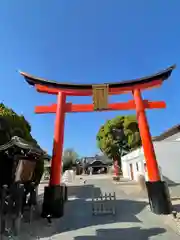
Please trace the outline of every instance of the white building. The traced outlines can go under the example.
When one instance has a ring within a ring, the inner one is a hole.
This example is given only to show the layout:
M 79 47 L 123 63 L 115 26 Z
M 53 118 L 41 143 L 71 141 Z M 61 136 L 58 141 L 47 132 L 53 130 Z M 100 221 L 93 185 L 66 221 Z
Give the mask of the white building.
M 177 125 L 165 132 L 159 136 L 153 138 L 153 143 L 156 155 L 156 157 L 159 167 L 162 179 L 168 182 L 169 183 L 180 183 L 180 125 Z M 143 174 L 145 177 L 147 181 L 149 179 L 148 178 L 145 159 L 144 157 L 144 153 L 142 147 L 122 157 L 122 164 L 123 176 L 126 178 L 133 180 L 137 180 L 138 175 Z

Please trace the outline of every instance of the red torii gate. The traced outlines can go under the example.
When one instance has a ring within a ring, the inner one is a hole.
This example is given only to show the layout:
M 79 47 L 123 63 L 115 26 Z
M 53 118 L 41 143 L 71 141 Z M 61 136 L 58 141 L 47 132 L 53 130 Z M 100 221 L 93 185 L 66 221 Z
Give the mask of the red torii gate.
M 146 77 L 128 81 L 114 83 L 100 84 L 102 85 L 92 84 L 76 84 L 60 83 L 39 78 L 33 76 L 23 72 L 19 73 L 26 79 L 27 83 L 35 87 L 38 92 L 57 95 L 57 103 L 49 106 L 37 106 L 34 112 L 39 114 L 46 113 L 56 113 L 54 136 L 53 152 L 52 159 L 50 180 L 49 187 L 45 188 L 44 205 L 44 215 L 50 214 L 56 217 L 63 215 L 58 210 L 61 199 L 60 192 L 62 192 L 60 186 L 62 159 L 65 114 L 69 112 L 88 112 L 99 111 L 130 110 L 135 109 L 136 111 L 139 128 L 148 172 L 149 182 L 147 182 L 147 188 L 149 196 L 150 204 L 152 211 L 156 213 L 169 213 L 170 207 L 168 196 L 165 194 L 166 190 L 164 183 L 161 181 L 157 162 L 146 116 L 145 109 L 163 108 L 167 107 L 164 101 L 154 101 L 142 100 L 141 91 L 161 86 L 164 80 L 169 78 L 175 66 L 174 65 L 154 75 Z M 94 104 L 74 104 L 66 102 L 66 96 L 94 96 Z M 131 93 L 134 99 L 123 103 L 116 103 L 108 104 L 107 95 L 123 94 L 124 93 Z M 56 200 L 59 191 L 59 201 Z

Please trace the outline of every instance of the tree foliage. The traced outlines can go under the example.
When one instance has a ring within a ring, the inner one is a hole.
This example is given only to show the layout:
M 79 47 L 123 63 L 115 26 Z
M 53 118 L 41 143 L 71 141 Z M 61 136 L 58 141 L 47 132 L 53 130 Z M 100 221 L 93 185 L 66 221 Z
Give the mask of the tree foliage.
M 77 158 L 78 160 L 78 154 L 73 150 L 75 149 L 69 148 L 67 149 L 65 149 L 63 153 L 63 172 L 66 170 L 71 169 L 73 165 L 75 165 Z
M 112 119 L 107 121 L 103 126 L 101 126 L 96 137 L 98 148 L 99 146 L 100 150 L 110 158 L 114 160 L 120 160 L 124 152 L 128 152 L 140 146 L 141 144 L 141 140 L 139 132 L 138 124 L 135 116 L 133 115 L 130 115 L 126 116 L 118 116 Z M 122 128 L 124 135 L 120 139 L 118 135 L 119 134 L 115 134 L 115 131 L 119 132 L 117 131 Z
M 31 132 L 31 127 L 30 125 L 23 115 L 19 115 L 15 113 L 12 109 L 8 108 L 2 103 L 0 105 L 0 144 L 6 143 L 7 142 L 14 136 L 18 136 L 26 140 L 35 144 L 37 144 L 37 141 L 32 137 Z

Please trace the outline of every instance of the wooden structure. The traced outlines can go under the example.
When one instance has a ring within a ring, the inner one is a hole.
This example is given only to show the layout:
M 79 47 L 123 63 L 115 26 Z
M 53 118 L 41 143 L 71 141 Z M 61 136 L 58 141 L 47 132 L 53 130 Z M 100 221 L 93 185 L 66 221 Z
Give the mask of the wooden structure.
M 95 196 L 93 193 L 92 200 L 92 215 L 96 215 L 94 216 L 101 215 L 115 215 L 116 213 L 116 196 L 115 191 L 112 195 L 112 193 L 106 193 L 108 192 L 103 194 L 102 192 L 99 196 Z
M 34 181 L 37 181 L 37 186 L 44 171 L 40 172 L 36 173 L 37 176 L 33 176 L 33 174 L 37 166 L 39 170 L 39 166 L 43 164 L 44 159 L 48 159 L 48 155 L 39 147 L 31 143 L 26 141 L 19 137 L 15 136 L 13 137 L 12 137 L 10 141 L 1 145 L 0 146 L 0 187 L 5 184 L 9 186 L 10 185 L 15 181 L 23 181 L 23 183 L 27 181 L 31 180 L 32 176 L 34 177 Z M 16 170 L 17 171 L 17 175 L 15 175 Z
M 92 84 L 82 84 L 60 83 L 53 81 L 51 81 L 36 77 L 23 72 L 19 72 L 26 80 L 28 84 L 34 86 L 37 91 L 42 93 L 53 94 L 57 96 L 57 102 L 49 106 L 37 106 L 35 109 L 35 113 L 55 113 L 56 115 L 54 137 L 53 153 L 49 188 L 53 191 L 57 191 L 60 181 L 62 156 L 64 133 L 64 128 L 65 114 L 71 112 L 84 112 L 101 111 L 124 110 L 136 110 L 141 138 L 147 165 L 149 181 L 152 183 L 153 187 L 160 182 L 160 176 L 151 138 L 151 136 L 145 110 L 148 109 L 159 109 L 167 107 L 164 101 L 155 101 L 143 100 L 141 93 L 142 91 L 161 86 L 165 80 L 169 78 L 175 66 L 171 66 L 163 71 L 153 75 L 146 77 L 133 80 L 113 83 L 108 83 L 100 85 Z M 94 104 L 74 104 L 70 102 L 66 102 L 66 96 L 93 96 Z M 127 102 L 121 103 L 108 103 L 108 95 L 128 94 L 126 93 L 132 93 L 133 99 Z M 56 208 L 54 207 L 52 202 L 51 208 Z M 55 212 L 55 210 L 50 209 Z
M 44 159 L 48 159 L 46 155 L 43 150 L 39 147 L 33 144 L 26 141 L 19 137 L 13 136 L 10 141 L 0 146 L 0 230 L 1 238 L 10 230 L 13 234 L 18 235 L 20 230 L 20 225 L 23 213 L 25 208 L 28 208 L 30 221 L 32 217 L 32 212 L 36 203 L 36 188 L 40 181 L 43 171 L 42 167 Z M 9 226 L 6 224 L 9 223 Z

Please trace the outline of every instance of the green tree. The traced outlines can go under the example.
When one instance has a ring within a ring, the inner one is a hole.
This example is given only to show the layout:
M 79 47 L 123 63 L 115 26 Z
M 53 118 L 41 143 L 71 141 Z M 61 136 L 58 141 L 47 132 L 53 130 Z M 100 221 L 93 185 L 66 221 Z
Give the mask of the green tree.
M 12 109 L 7 107 L 2 103 L 0 105 L 0 144 L 3 144 L 7 142 L 14 136 L 18 136 L 28 141 L 37 145 L 37 141 L 32 137 L 31 132 L 31 127 L 30 125 L 23 115 L 19 115 L 15 113 Z
M 138 147 L 141 145 L 141 140 L 139 132 L 138 124 L 136 118 L 137 117 L 133 115 L 130 115 L 126 116 L 118 116 L 112 119 L 107 121 L 103 126 L 101 126 L 97 134 L 96 138 L 99 149 L 111 159 L 118 161 L 119 166 L 121 172 L 121 156 Z
M 63 173 L 66 170 L 68 170 L 72 168 L 75 164 L 77 159 L 78 159 L 78 154 L 71 148 L 67 148 L 69 149 L 65 149 L 63 153 Z

